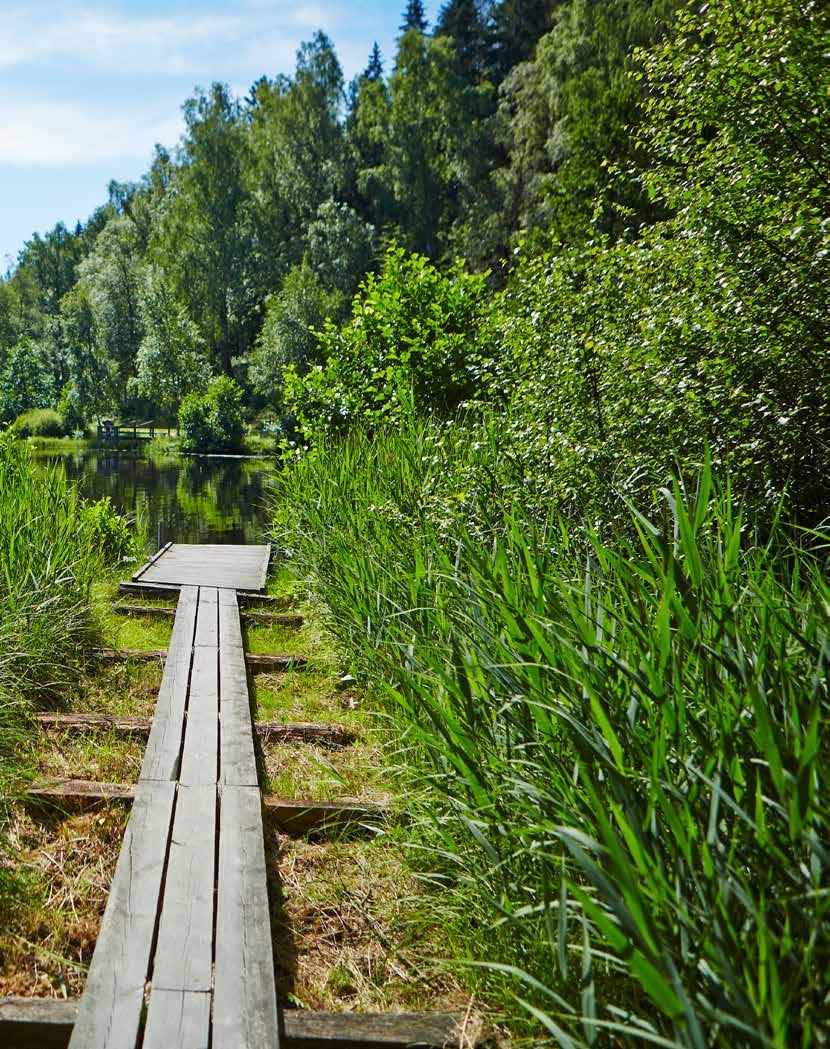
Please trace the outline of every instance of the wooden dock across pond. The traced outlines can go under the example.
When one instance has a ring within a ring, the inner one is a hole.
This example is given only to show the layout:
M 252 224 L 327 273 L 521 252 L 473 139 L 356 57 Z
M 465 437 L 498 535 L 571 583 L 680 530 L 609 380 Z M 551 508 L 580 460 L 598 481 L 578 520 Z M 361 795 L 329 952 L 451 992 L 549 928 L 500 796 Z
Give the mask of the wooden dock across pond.
M 277 1048 L 279 1040 L 260 797 L 236 586 L 248 589 L 264 586 L 268 547 L 171 547 L 166 548 L 138 575 L 181 587 L 159 695 L 127 828 L 70 1045 L 71 1049 L 208 1049 Z

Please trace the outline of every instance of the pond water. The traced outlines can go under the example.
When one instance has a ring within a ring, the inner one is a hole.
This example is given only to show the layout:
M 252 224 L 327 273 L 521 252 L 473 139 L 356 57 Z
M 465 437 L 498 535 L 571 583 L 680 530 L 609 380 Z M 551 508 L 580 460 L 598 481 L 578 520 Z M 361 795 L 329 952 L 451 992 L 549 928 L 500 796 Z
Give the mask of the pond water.
M 69 478 L 78 482 L 83 495 L 91 499 L 109 496 L 117 509 L 137 521 L 146 530 L 150 549 L 154 550 L 168 541 L 188 543 L 260 543 L 266 541 L 269 524 L 269 486 L 275 475 L 275 464 L 269 460 L 163 456 L 95 449 L 83 449 L 67 453 L 34 453 L 38 462 L 62 462 Z

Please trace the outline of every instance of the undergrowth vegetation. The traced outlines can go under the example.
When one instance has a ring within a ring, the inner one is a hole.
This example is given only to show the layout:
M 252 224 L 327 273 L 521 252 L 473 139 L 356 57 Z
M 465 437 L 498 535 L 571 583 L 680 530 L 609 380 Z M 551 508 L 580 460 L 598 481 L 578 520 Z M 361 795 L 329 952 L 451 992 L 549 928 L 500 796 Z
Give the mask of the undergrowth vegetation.
M 34 705 L 57 701 L 63 688 L 73 681 L 86 660 L 99 628 L 92 606 L 92 584 L 108 566 L 134 551 L 136 536 L 107 500 L 96 503 L 86 502 L 68 481 L 61 466 L 35 466 L 26 445 L 14 440 L 11 434 L 0 434 L 0 832 L 5 814 L 4 809 L 19 780 L 25 735 Z M 0 907 L 8 885 L 0 867 Z M 0 860 L 5 838 L 0 834 Z
M 503 290 L 489 294 L 460 268 L 440 276 L 422 259 L 404 266 L 393 248 L 381 275 L 366 282 L 341 333 L 319 338 L 329 361 L 286 384 L 286 399 L 301 427 L 276 497 L 276 534 L 322 598 L 356 673 L 395 717 L 414 815 L 413 857 L 446 891 L 436 901 L 454 935 L 454 960 L 478 966 L 492 999 L 565 1047 L 634 1044 L 693 1047 L 828 1045 L 828 743 L 827 475 L 829 462 L 827 149 L 822 65 L 829 23 L 816 4 L 717 2 L 681 8 L 665 41 L 630 57 L 632 77 L 646 88 L 635 159 L 610 164 L 609 194 L 626 179 L 654 205 L 654 221 L 646 227 L 622 207 L 614 234 L 597 222 L 564 244 L 552 229 L 529 231 Z M 427 350 L 447 344 L 466 389 L 447 402 L 429 392 L 443 365 L 411 337 L 389 333 L 429 333 Z M 455 302 L 468 288 L 476 305 L 457 338 Z
M 352 439 L 304 457 L 282 482 L 280 539 L 328 602 L 333 630 L 399 723 L 419 819 L 413 845 L 447 890 L 436 903 L 454 928 L 459 955 L 516 976 L 499 993 L 516 993 L 563 1044 L 592 1044 L 608 1028 L 624 1039 L 693 1046 L 811 1044 L 826 1006 L 828 813 L 821 775 L 828 759 L 828 592 L 820 544 L 812 551 L 780 524 L 757 535 L 735 497 L 715 483 L 706 464 L 694 490 L 664 489 L 649 506 L 629 508 L 627 537 L 605 542 L 587 526 L 572 527 L 556 513 L 534 520 L 514 506 L 488 504 L 488 538 L 467 528 L 454 507 L 448 475 L 486 466 L 487 451 L 469 443 L 462 463 L 430 454 L 430 427 L 407 434 Z

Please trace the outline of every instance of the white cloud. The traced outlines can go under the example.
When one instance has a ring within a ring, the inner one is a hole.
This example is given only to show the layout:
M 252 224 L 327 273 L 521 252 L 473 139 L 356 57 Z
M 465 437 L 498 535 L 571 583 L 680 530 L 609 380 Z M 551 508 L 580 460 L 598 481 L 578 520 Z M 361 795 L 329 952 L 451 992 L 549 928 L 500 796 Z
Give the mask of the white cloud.
M 70 101 L 62 102 L 27 101 L 18 99 L 17 103 L 7 100 L 3 131 L 0 137 L 0 164 L 19 165 L 87 165 L 114 158 L 128 158 L 149 159 L 156 141 L 172 146 L 177 141 L 182 129 L 182 122 L 178 113 L 148 113 L 140 102 L 130 105 L 111 105 L 104 109 Z
M 298 40 L 321 26 L 334 30 L 344 21 L 338 4 L 279 5 L 251 0 L 228 11 L 177 12 L 163 15 L 115 11 L 112 6 L 102 7 L 70 5 L 41 11 L 38 4 L 0 10 L 0 71 L 46 63 L 120 76 L 188 77 L 215 77 L 217 67 L 224 70 L 223 77 L 232 76 L 236 70 L 249 69 L 253 62 L 267 56 L 270 72 L 291 68 Z

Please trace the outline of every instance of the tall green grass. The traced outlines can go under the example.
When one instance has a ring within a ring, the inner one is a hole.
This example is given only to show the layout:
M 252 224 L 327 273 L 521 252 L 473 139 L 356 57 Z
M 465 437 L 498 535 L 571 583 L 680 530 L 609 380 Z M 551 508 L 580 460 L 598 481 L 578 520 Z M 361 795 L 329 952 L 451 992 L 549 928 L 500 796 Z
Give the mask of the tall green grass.
M 77 675 L 98 632 L 91 605 L 91 585 L 113 560 L 131 551 L 133 543 L 131 532 L 107 501 L 93 504 L 85 503 L 60 466 L 35 466 L 24 443 L 15 441 L 9 433 L 0 433 L 0 855 L 3 850 L 3 821 L 20 776 L 31 713 L 35 705 L 57 700 L 64 686 Z M 5 883 L 0 876 L 0 905 Z
M 570 521 L 533 519 L 487 485 L 498 470 L 488 438 L 448 440 L 427 426 L 404 433 L 321 446 L 286 472 L 277 491 L 277 535 L 329 606 L 332 628 L 351 653 L 355 667 L 396 716 L 412 777 L 418 848 L 444 890 L 439 898 L 460 957 L 489 967 L 491 988 L 560 1045 L 801 1046 L 827 1044 L 829 990 L 827 735 L 830 601 L 820 536 L 793 538 L 778 521 L 757 532 L 705 466 L 692 492 L 677 484 L 660 492 L 648 508 L 630 508 L 628 532 L 607 541 Z

